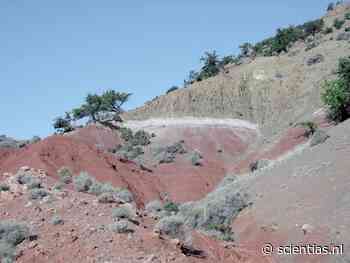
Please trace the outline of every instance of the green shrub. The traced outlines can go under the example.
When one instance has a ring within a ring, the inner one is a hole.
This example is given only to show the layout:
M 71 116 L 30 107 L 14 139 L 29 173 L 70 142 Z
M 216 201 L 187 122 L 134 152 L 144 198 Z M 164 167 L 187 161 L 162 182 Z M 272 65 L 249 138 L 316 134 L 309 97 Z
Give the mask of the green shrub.
M 8 191 L 10 190 L 10 186 L 6 184 L 2 183 L 4 184 L 0 184 L 0 192 L 5 191 L 3 192 Z
M 328 8 L 327 6 L 327 11 L 333 11 L 334 9 L 334 3 L 329 3 Z
M 346 20 L 350 20 L 350 12 L 349 12 L 345 14 L 345 18 Z
M 127 142 L 132 140 L 133 136 L 133 131 L 129 128 L 124 127 L 120 128 L 120 134 L 122 139 Z
M 304 128 L 305 130 L 305 136 L 308 137 L 312 136 L 316 131 L 318 129 L 318 125 L 315 123 L 311 121 L 307 121 L 299 123 L 298 122 L 297 126 L 300 126 Z
M 192 165 L 197 166 L 201 166 L 202 164 L 201 159 L 202 161 L 202 156 L 197 152 L 193 152 L 191 157 L 191 161 Z
M 61 182 L 56 183 L 53 187 L 53 190 L 57 190 L 58 191 L 62 190 L 65 184 Z
M 179 87 L 175 86 L 173 86 L 167 90 L 166 93 L 167 94 L 168 94 L 175 91 L 179 89 Z
M 303 29 L 305 36 L 313 35 L 319 32 L 321 32 L 324 26 L 324 22 L 323 19 L 318 19 L 316 20 L 307 22 L 300 27 Z
M 330 118 L 335 121 L 340 122 L 348 118 L 349 113 L 347 108 L 348 108 L 350 101 L 350 94 L 349 89 L 346 84 L 344 80 L 338 79 L 339 80 L 326 81 L 323 88 L 323 92 L 321 97 L 324 103 L 328 106 L 329 114 Z
M 333 25 L 336 29 L 340 30 L 338 29 L 341 29 L 345 22 L 345 20 L 340 20 L 337 18 L 336 18 L 333 23 Z
M 179 212 L 179 209 L 177 204 L 173 202 L 167 202 L 163 207 L 163 209 L 167 212 L 171 214 L 171 213 L 175 213 L 175 214 Z
M 64 220 L 59 216 L 58 215 L 54 215 L 51 220 L 51 224 L 56 225 L 60 225 L 64 224 Z
M 339 59 L 338 67 L 337 71 L 338 79 L 330 81 L 326 81 L 323 88 L 323 92 L 321 95 L 323 102 L 327 105 L 328 109 L 329 117 L 333 120 L 338 122 L 342 121 L 346 119 L 350 116 L 350 57 Z
M 345 32 L 350 32 L 350 27 L 346 27 L 345 30 Z
M 350 89 L 350 56 L 345 58 L 340 58 L 339 60 L 338 67 L 337 71 L 338 77 L 344 81 L 346 86 Z
M 133 144 L 129 143 L 125 145 L 124 145 L 117 150 L 116 153 L 118 155 L 128 160 L 134 160 L 144 154 L 144 151 L 142 147 L 138 146 L 134 146 Z
M 112 210 L 112 218 L 115 219 L 131 219 L 133 214 L 131 210 L 129 208 L 125 207 L 117 207 Z
M 214 52 L 205 52 L 204 56 L 201 57 L 200 60 L 203 64 L 203 65 L 200 72 L 198 78 L 197 76 L 197 80 L 203 80 L 212 77 L 216 75 L 220 72 L 220 61 L 216 51 L 212 51 Z
M 151 140 L 151 135 L 145 131 L 143 130 L 138 130 L 134 135 L 132 139 L 132 144 L 135 146 L 145 146 L 151 143 L 150 138 Z
M 64 167 L 60 168 L 57 172 L 57 173 L 59 177 L 61 182 L 67 184 L 71 183 L 72 182 L 73 174 L 71 170 L 69 170 L 71 169 L 67 167 Z
M 209 232 L 210 235 L 215 236 L 219 239 L 225 241 L 234 241 L 233 234 L 230 225 L 222 224 L 209 224 L 208 226 L 207 224 L 205 231 Z
M 177 238 L 181 240 L 185 238 L 186 234 L 185 226 L 185 222 L 183 218 L 177 215 L 174 216 L 166 217 L 165 217 L 160 220 L 155 226 L 155 231 L 169 236 L 172 238 Z
M 73 131 L 74 129 L 71 123 L 72 121 L 71 114 L 67 112 L 65 115 L 65 117 L 59 117 L 54 120 L 53 126 L 55 130 L 59 133 L 67 133 Z
M 323 32 L 324 34 L 328 34 L 333 33 L 333 28 L 331 27 L 327 27 Z

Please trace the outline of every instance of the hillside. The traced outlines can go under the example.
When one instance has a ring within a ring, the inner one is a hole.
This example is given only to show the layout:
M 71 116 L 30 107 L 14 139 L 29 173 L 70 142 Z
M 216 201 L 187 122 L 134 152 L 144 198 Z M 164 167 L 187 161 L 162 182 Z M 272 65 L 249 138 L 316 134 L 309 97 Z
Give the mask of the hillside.
M 306 50 L 310 43 L 298 41 L 288 53 L 270 57 L 258 57 L 252 61 L 248 60 L 240 66 L 228 65 L 223 72 L 212 78 L 195 83 L 187 88 L 180 89 L 158 97 L 142 106 L 125 114 L 126 120 L 144 120 L 150 118 L 198 117 L 231 118 L 244 119 L 258 124 L 265 135 L 269 135 L 309 116 L 322 106 L 320 99 L 321 86 L 324 80 L 332 78 L 339 58 L 349 53 L 349 39 L 337 41 L 338 35 L 342 33 L 346 27 L 350 26 L 349 19 L 341 30 L 335 30 L 329 34 L 318 33 L 311 41 L 316 47 Z M 337 18 L 342 18 L 349 9 L 348 7 L 339 7 L 334 11 L 330 12 L 324 17 L 325 27 L 333 25 L 333 21 Z M 309 59 L 318 57 L 322 58 L 314 64 L 308 64 Z
M 0 263 L 78 262 L 98 263 L 350 263 L 350 193 L 349 188 L 350 118 L 338 123 L 327 118 L 327 111 L 320 99 L 322 83 L 341 74 L 336 71 L 339 58 L 350 55 L 350 6 L 340 5 L 324 17 L 325 27 L 332 27 L 336 18 L 343 18 L 349 11 L 349 16 L 342 28 L 329 33 L 319 32 L 307 41 L 298 41 L 287 51 L 278 56 L 245 58 L 241 65 L 229 64 L 217 75 L 194 83 L 186 88 L 175 90 L 157 98 L 141 107 L 122 114 L 126 121 L 119 126 L 121 107 L 130 95 L 111 90 L 99 95 L 88 95 L 84 105 L 55 120 L 57 133 L 42 139 L 36 137 L 28 141 L 19 141 L 6 136 L 0 136 Z M 297 245 L 328 246 L 334 253 L 279 253 L 278 246 L 291 247 Z M 73 119 L 93 118 L 82 126 L 75 125 Z M 350 83 L 350 57 L 345 68 Z M 110 105 L 115 115 L 109 114 Z

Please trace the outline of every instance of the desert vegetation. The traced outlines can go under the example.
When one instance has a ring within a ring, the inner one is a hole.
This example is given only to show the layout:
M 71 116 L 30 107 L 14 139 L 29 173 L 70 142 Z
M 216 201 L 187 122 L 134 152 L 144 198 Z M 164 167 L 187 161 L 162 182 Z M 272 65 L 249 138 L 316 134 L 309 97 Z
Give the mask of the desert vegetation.
M 120 116 L 123 111 L 122 107 L 128 100 L 131 95 L 130 93 L 119 92 L 112 90 L 106 90 L 102 95 L 94 94 L 88 94 L 85 99 L 85 103 L 69 112 L 65 113 L 65 117 L 59 117 L 55 120 L 53 125 L 57 132 L 61 133 L 65 133 L 74 130 L 72 122 L 83 119 L 87 119 L 87 123 L 98 123 L 105 126 L 115 129 L 119 129 L 118 123 L 123 122 Z
M 322 97 L 323 102 L 327 105 L 328 109 L 329 117 L 333 120 L 337 122 L 343 121 L 349 117 L 350 113 L 350 56 L 345 58 L 341 58 L 338 63 L 337 74 L 337 78 L 333 80 L 329 80 L 324 83 Z
M 23 242 L 27 238 L 29 237 L 30 233 L 29 229 L 26 224 L 20 222 L 12 221 L 0 221 L 0 258 L 1 262 L 9 263 L 15 262 L 16 250 L 16 246 Z

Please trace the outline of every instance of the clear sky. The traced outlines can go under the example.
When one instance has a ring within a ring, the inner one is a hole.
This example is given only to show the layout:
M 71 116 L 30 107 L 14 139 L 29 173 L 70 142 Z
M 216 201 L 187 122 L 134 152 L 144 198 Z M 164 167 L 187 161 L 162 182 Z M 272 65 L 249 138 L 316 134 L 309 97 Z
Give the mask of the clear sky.
M 254 42 L 273 35 L 277 28 L 300 23 L 317 18 L 324 14 L 330 0 L 252 0 L 248 1 L 230 0 L 178 0 L 174 1 L 156 0 L 141 1 L 131 0 L 126 1 L 110 0 L 62 0 L 58 1 L 36 0 L 0 0 L 0 133 L 19 138 L 28 138 L 34 135 L 45 136 L 53 132 L 52 119 L 79 105 L 88 93 L 99 93 L 104 90 L 111 89 L 133 93 L 130 102 L 125 106 L 129 109 L 138 106 L 158 95 L 162 94 L 173 85 L 181 85 L 190 70 L 199 68 L 199 59 L 205 51 L 216 50 L 221 55 L 237 53 L 239 45 L 244 42 Z

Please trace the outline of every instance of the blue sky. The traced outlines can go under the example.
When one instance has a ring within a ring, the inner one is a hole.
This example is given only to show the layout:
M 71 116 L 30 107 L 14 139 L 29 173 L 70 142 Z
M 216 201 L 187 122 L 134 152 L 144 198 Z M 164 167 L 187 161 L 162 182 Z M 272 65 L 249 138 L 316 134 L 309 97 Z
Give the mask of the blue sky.
M 52 133 L 52 119 L 79 105 L 88 93 L 99 93 L 107 89 L 112 89 L 134 93 L 130 101 L 125 107 L 129 109 L 138 106 L 158 95 L 162 94 L 173 85 L 181 85 L 189 70 L 200 68 L 199 58 L 205 51 L 216 50 L 221 56 L 238 52 L 238 46 L 244 42 L 254 42 L 273 35 L 277 28 L 300 23 L 317 18 L 324 14 L 329 0 L 264 0 L 239 1 L 227 0 L 182 0 L 172 1 L 156 0 L 142 1 L 130 0 L 126 1 L 106 0 L 62 0 L 58 1 L 36 0 L 0 0 L 0 133 L 19 138 L 28 138 L 34 135 L 46 136 Z

